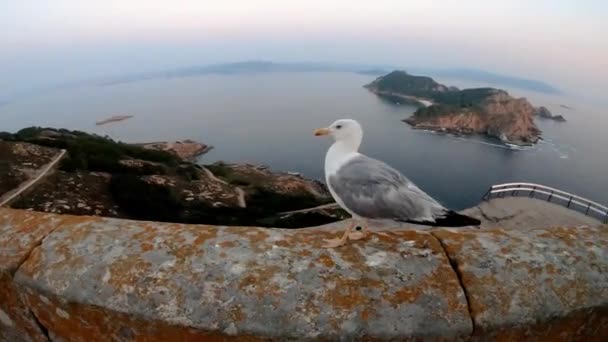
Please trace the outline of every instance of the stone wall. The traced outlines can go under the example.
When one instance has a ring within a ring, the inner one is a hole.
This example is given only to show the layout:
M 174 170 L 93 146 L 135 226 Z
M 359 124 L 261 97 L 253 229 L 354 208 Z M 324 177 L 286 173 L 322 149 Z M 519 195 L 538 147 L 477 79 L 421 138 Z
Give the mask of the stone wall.
M 323 249 L 321 239 L 336 236 L 338 232 L 314 229 L 287 230 L 246 227 L 219 227 L 56 215 L 0 208 L 0 341 L 134 341 L 325 340 L 484 339 L 608 340 L 608 227 L 505 230 L 466 230 L 442 229 L 431 231 L 389 230 L 375 233 L 368 241 L 359 241 L 338 249 Z

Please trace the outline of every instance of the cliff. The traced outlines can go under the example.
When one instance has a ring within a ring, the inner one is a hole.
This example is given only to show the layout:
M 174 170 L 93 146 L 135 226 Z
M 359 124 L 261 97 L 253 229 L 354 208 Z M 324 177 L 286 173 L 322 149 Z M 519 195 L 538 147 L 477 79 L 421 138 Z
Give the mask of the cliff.
M 489 88 L 458 89 L 454 87 L 448 87 L 439 83 L 428 77 L 410 75 L 402 71 L 395 71 L 377 79 L 366 86 L 372 92 L 395 102 L 399 99 L 409 99 L 409 103 L 416 102 L 421 105 L 412 116 L 404 120 L 415 128 L 462 134 L 483 134 L 497 138 L 507 143 L 520 144 L 532 144 L 537 142 L 541 132 L 535 125 L 533 117 L 538 111 L 524 98 L 513 98 L 504 90 Z

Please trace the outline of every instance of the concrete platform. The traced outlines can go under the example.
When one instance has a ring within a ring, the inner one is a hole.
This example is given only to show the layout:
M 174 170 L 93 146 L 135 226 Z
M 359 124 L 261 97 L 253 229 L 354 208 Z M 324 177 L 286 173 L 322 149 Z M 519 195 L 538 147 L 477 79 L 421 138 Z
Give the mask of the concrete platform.
M 481 228 L 493 228 L 498 227 L 507 229 L 514 228 L 521 229 L 522 227 L 531 228 L 535 228 L 561 226 L 597 226 L 601 224 L 599 220 L 563 206 L 542 200 L 525 197 L 508 197 L 506 198 L 498 198 L 487 201 L 481 202 L 478 206 L 464 210 L 463 213 L 476 217 L 482 221 Z
M 481 229 L 503 228 L 508 229 L 526 229 L 563 226 L 575 227 L 582 226 L 595 227 L 603 223 L 594 218 L 563 206 L 538 199 L 525 197 L 508 197 L 506 198 L 497 198 L 482 202 L 477 206 L 463 210 L 461 213 L 474 217 L 482 221 Z M 388 221 L 374 221 L 369 223 L 371 231 L 380 231 L 388 229 L 408 229 L 423 230 L 436 229 L 432 227 Z M 330 230 L 343 227 L 345 228 L 348 220 L 333 223 L 319 227 Z

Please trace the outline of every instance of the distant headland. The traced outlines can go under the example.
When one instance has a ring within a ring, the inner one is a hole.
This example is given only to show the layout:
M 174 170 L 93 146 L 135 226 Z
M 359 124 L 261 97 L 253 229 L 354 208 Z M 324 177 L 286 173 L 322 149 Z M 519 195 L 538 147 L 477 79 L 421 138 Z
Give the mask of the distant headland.
M 412 116 L 403 120 L 414 128 L 460 134 L 483 134 L 497 138 L 506 143 L 521 145 L 535 144 L 540 138 L 541 132 L 535 124 L 533 119 L 536 115 L 558 121 L 566 121 L 561 115 L 554 116 L 546 107 L 535 108 L 527 99 L 511 97 L 505 90 L 493 88 L 484 88 L 460 89 L 441 84 L 429 77 L 412 75 L 404 71 L 393 71 L 364 86 L 375 94 L 392 102 L 414 105 L 419 107 Z

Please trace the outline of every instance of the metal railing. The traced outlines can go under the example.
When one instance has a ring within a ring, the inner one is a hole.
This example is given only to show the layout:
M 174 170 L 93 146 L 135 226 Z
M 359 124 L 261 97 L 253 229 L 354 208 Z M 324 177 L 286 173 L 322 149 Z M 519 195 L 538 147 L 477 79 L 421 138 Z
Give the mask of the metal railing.
M 483 197 L 483 200 L 488 200 L 492 198 L 501 198 L 509 196 L 513 197 L 518 196 L 525 196 L 545 200 L 553 203 L 562 205 L 570 209 L 575 210 L 604 222 L 608 224 L 608 207 L 587 199 L 561 190 L 538 184 L 532 183 L 506 183 L 491 186 Z

